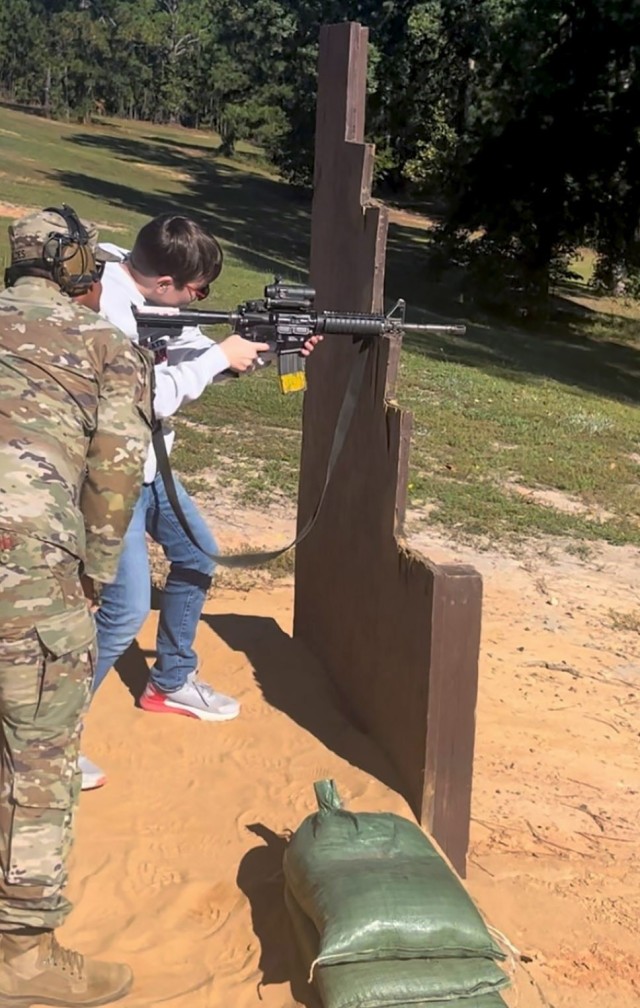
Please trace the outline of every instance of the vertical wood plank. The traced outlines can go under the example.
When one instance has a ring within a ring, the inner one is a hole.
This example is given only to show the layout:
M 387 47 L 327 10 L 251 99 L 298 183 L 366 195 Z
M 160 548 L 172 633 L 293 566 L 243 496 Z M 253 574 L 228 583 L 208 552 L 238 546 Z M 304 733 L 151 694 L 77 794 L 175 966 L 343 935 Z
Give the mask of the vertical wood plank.
M 294 630 L 321 660 L 354 717 L 387 754 L 398 773 L 405 795 L 420 822 L 434 835 L 460 874 L 464 876 L 469 831 L 482 582 L 474 568 L 436 565 L 401 545 L 407 489 L 412 416 L 388 400 L 395 392 L 401 339 L 397 337 L 380 340 L 372 353 L 352 427 L 314 532 L 297 549 Z M 364 142 L 368 31 L 356 23 L 345 23 L 321 28 L 311 249 L 311 279 L 320 309 L 371 311 L 382 310 L 388 217 L 386 209 L 370 202 L 374 149 Z M 299 500 L 299 528 L 307 521 L 320 493 L 338 411 L 359 345 L 344 337 L 329 337 L 308 363 L 309 387 L 305 398 Z

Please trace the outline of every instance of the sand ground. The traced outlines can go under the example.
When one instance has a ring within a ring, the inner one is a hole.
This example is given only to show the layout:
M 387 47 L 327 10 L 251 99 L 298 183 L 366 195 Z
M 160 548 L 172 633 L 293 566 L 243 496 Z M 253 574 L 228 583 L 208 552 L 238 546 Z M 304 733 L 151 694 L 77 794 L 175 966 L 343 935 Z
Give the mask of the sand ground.
M 274 582 L 249 576 L 245 581 L 223 578 L 200 625 L 197 642 L 203 677 L 242 700 L 241 718 L 221 726 L 143 713 L 132 703 L 153 654 L 156 615 L 152 615 L 118 675 L 112 672 L 89 714 L 83 750 L 109 772 L 108 787 L 82 796 L 72 867 L 71 894 L 77 905 L 62 935 L 85 952 L 130 962 L 136 973 L 135 990 L 121 1003 L 127 1008 L 166 1004 L 176 1008 L 242 1008 L 262 1002 L 266 1008 L 283 1008 L 311 1001 L 294 958 L 282 898 L 281 858 L 286 836 L 313 808 L 312 781 L 323 776 L 334 776 L 344 798 L 354 810 L 389 810 L 409 815 L 404 799 L 385 786 L 384 756 L 346 721 L 322 670 L 301 643 L 291 638 L 293 587 L 289 578 Z M 556 1008 L 631 1008 L 640 1004 L 640 715 L 640 636 L 633 620 L 640 609 L 638 550 L 598 546 L 580 560 L 556 542 L 524 544 L 514 555 L 459 546 L 414 520 L 411 541 L 436 561 L 457 559 L 475 563 L 484 576 L 485 595 L 471 845 L 467 887 L 484 914 L 525 956 L 508 999 L 512 1008 L 552 1005 Z M 286 540 L 292 516 L 260 525 L 259 516 L 219 504 L 215 516 L 223 548 L 244 542 L 249 526 L 266 546 Z

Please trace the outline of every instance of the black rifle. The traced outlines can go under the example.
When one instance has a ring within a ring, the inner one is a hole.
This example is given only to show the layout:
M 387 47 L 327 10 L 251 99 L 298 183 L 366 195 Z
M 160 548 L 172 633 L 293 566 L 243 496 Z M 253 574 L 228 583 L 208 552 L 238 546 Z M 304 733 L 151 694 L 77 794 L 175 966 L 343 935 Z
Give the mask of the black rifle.
M 165 358 L 168 344 L 184 327 L 227 325 L 247 340 L 270 344 L 270 355 L 277 359 L 280 388 L 283 393 L 305 390 L 305 358 L 299 353 L 306 341 L 315 335 L 335 335 L 350 336 L 356 341 L 364 341 L 387 334 L 405 332 L 427 332 L 465 335 L 464 325 L 426 325 L 405 322 L 405 302 L 400 299 L 388 315 L 323 311 L 314 311 L 315 291 L 309 287 L 282 283 L 277 277 L 273 284 L 265 286 L 263 299 L 246 301 L 234 311 L 148 307 L 132 308 L 138 327 L 140 343 L 155 352 L 157 361 Z M 258 360 L 258 367 L 270 361 L 266 355 Z M 223 373 L 238 377 L 237 372 L 228 371 Z
M 183 310 L 178 308 L 132 307 L 138 328 L 140 344 L 155 353 L 157 363 L 166 359 L 168 343 L 187 327 L 225 324 L 248 340 L 270 344 L 270 353 L 277 358 L 280 387 L 283 393 L 305 390 L 305 358 L 299 352 L 313 335 L 342 335 L 364 344 L 354 363 L 337 420 L 322 491 L 311 517 L 292 542 L 275 551 L 224 556 L 210 554 L 200 546 L 180 506 L 160 424 L 155 425 L 153 441 L 159 469 L 169 501 L 184 532 L 196 547 L 222 565 L 232 567 L 250 567 L 270 561 L 298 544 L 310 533 L 319 515 L 334 468 L 343 446 L 357 405 L 369 355 L 365 351 L 374 339 L 388 334 L 409 332 L 432 332 L 462 335 L 467 331 L 464 325 L 426 325 L 405 323 L 405 302 L 400 299 L 389 314 L 350 313 L 313 310 L 315 291 L 309 287 L 284 284 L 277 277 L 274 283 L 265 287 L 263 299 L 243 302 L 235 311 Z M 238 373 L 230 370 L 223 373 L 238 378 Z M 258 360 L 259 367 L 269 360 Z

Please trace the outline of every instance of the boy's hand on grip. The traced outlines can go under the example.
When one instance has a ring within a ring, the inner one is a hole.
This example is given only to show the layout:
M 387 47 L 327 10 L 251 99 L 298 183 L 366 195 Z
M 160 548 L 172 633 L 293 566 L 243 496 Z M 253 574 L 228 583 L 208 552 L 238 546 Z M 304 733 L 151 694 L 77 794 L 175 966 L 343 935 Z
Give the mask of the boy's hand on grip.
M 219 344 L 229 363 L 230 368 L 239 372 L 245 372 L 255 366 L 258 356 L 262 353 L 268 352 L 271 348 L 268 343 L 260 343 L 247 340 L 238 334 L 233 334 Z

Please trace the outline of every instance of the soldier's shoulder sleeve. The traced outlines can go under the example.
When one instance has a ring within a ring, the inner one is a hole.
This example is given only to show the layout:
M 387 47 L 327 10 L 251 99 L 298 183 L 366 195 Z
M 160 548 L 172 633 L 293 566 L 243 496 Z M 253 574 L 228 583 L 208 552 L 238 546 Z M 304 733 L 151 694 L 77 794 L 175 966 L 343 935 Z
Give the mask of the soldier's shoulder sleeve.
M 122 334 L 109 327 L 102 327 L 99 337 L 99 394 L 97 424 L 91 442 L 87 459 L 87 473 L 80 498 L 87 536 L 85 571 L 97 582 L 111 582 L 115 576 L 123 536 L 126 531 L 141 484 L 143 466 L 150 439 L 152 423 L 152 391 L 153 369 L 149 356 Z

